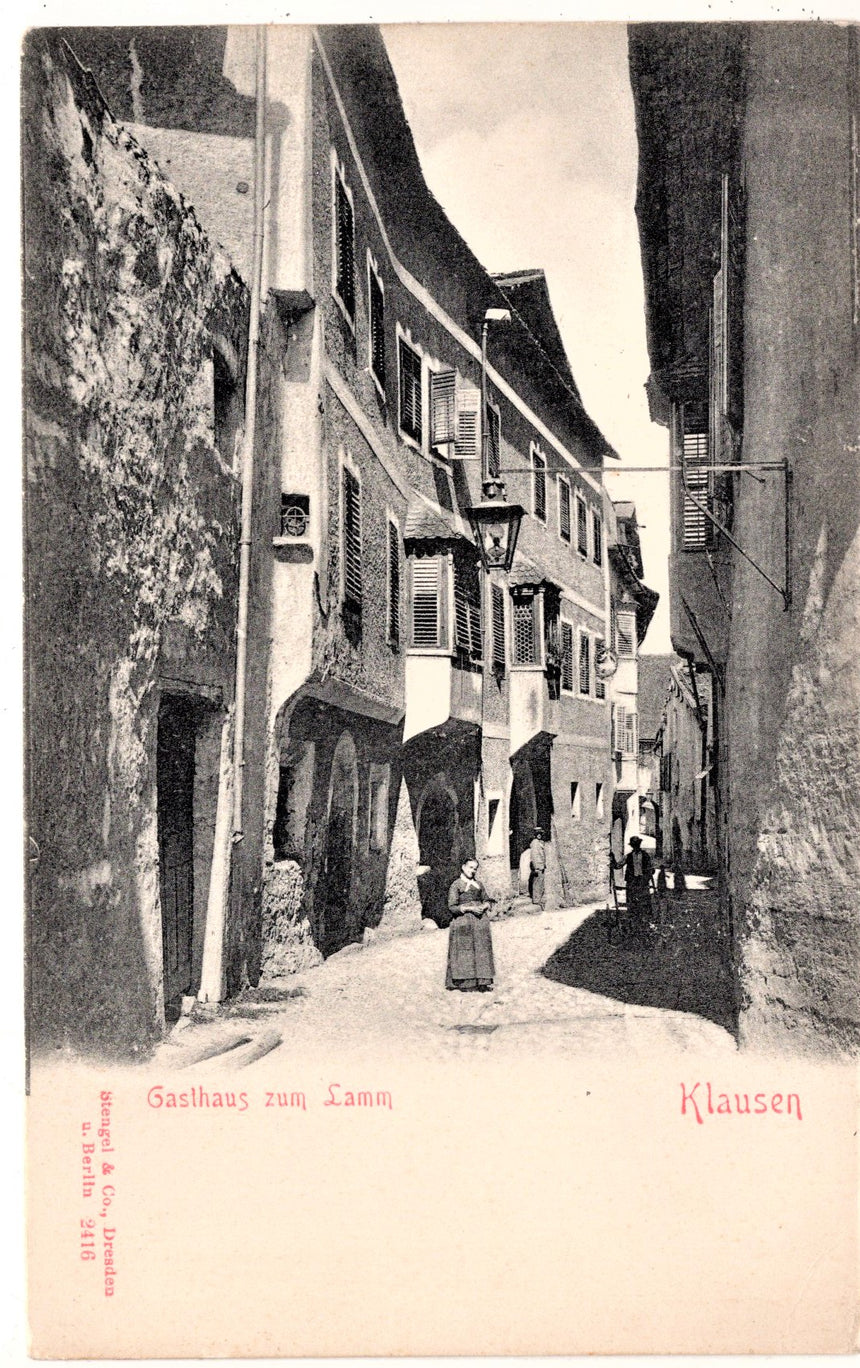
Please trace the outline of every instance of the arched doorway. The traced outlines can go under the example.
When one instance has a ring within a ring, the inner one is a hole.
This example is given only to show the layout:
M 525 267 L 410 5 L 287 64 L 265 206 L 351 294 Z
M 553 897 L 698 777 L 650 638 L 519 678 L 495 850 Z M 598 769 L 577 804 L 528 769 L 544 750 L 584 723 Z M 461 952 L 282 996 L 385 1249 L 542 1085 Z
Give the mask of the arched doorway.
M 459 816 L 456 794 L 441 780 L 435 780 L 429 785 L 420 802 L 418 814 L 418 834 L 421 865 L 429 867 L 419 880 L 423 916 L 431 918 L 441 925 L 448 924 L 447 895 L 448 889 L 459 871 Z
M 537 821 L 537 810 L 533 776 L 528 761 L 523 761 L 514 767 L 509 810 L 509 834 L 510 864 L 513 881 L 518 882 L 522 854 L 529 847 Z
M 358 801 L 358 777 L 355 744 L 349 732 L 345 731 L 339 739 L 333 756 L 329 792 L 325 852 L 321 879 L 323 886 L 319 903 L 322 914 L 319 921 L 319 947 L 324 955 L 330 955 L 349 941 L 354 930 L 351 924 L 351 889 L 353 858 L 355 844 Z

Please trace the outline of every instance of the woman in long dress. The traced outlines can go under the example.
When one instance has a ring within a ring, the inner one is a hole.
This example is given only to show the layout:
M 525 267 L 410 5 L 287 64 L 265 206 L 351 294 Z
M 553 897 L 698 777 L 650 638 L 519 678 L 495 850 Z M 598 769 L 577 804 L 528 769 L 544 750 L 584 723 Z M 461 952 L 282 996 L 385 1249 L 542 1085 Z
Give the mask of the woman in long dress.
M 446 989 L 465 991 L 491 991 L 493 987 L 494 967 L 491 932 L 487 913 L 491 902 L 482 884 L 477 880 L 478 860 L 469 858 L 462 864 L 460 876 L 451 884 L 448 895 L 448 908 L 452 915 L 449 934 Z

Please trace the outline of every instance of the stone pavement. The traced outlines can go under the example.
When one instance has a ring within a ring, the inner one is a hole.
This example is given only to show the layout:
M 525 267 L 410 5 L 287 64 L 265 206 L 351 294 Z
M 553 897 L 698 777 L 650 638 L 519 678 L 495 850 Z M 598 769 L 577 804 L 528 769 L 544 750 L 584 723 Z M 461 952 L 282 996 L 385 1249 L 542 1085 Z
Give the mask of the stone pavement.
M 634 946 L 612 945 L 603 910 L 591 905 L 493 921 L 492 928 L 496 967 L 496 991 L 487 994 L 449 992 L 444 986 L 448 934 L 436 928 L 343 950 L 318 967 L 262 986 L 216 1009 L 195 1008 L 191 1017 L 180 1020 L 156 1052 L 155 1063 L 162 1068 L 222 1069 L 254 1065 L 261 1057 L 274 1062 L 283 1052 L 306 1059 L 325 1052 L 395 1057 L 413 1053 L 432 1060 L 473 1055 L 535 1056 L 536 1051 L 554 1049 L 567 1054 L 649 1059 L 668 1050 L 733 1051 L 736 1045 L 726 1029 L 703 1016 L 676 1007 L 691 1005 L 670 981 L 667 1006 L 660 999 L 662 953 L 646 940 Z M 689 958 L 682 944 L 672 962 L 686 964 Z

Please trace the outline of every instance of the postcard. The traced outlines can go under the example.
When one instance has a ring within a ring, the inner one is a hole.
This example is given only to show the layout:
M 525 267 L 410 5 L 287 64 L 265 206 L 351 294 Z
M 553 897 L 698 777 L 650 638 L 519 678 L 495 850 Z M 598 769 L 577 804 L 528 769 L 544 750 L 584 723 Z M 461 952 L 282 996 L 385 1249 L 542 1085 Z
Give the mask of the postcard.
M 857 1328 L 857 1060 L 860 1049 L 858 631 L 860 316 L 860 40 L 847 22 L 228 23 L 215 10 L 203 21 L 31 28 L 22 53 L 27 823 L 27 1225 L 30 1353 L 53 1359 L 852 1352 Z

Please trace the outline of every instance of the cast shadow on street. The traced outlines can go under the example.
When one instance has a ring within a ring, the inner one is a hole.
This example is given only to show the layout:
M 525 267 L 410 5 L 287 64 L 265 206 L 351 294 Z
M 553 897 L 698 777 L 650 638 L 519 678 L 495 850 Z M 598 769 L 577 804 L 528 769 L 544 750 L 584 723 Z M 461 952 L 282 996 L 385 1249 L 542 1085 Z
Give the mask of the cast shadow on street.
M 720 922 L 712 893 L 693 891 L 676 898 L 670 895 L 654 901 L 653 925 L 641 927 L 626 925 L 623 912 L 618 926 L 614 912 L 600 910 L 587 919 L 544 965 L 541 973 L 551 981 L 600 994 L 624 1003 L 694 1013 L 734 1034 L 736 1027 L 727 935 Z

